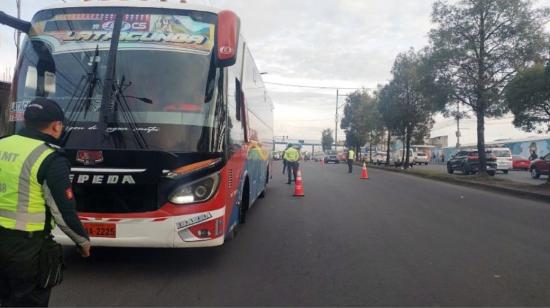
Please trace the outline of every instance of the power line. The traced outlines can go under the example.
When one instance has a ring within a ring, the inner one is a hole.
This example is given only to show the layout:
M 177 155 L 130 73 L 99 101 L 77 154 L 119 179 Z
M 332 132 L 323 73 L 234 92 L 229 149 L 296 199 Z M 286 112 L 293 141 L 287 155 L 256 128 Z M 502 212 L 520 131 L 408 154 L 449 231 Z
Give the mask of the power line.
M 369 90 L 373 90 L 376 88 L 366 88 L 338 87 L 318 86 L 301 85 L 284 83 L 270 82 L 263 82 L 266 84 L 276 85 L 283 86 L 301 88 L 313 88 L 318 89 L 339 90 L 359 90 L 364 89 Z

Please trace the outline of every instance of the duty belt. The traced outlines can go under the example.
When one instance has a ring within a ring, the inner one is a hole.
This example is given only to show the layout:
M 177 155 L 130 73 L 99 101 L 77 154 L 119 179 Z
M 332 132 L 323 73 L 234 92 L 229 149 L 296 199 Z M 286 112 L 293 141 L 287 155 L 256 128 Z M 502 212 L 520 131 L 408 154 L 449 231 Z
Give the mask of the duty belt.
M 29 232 L 25 231 L 7 229 L 7 228 L 0 227 L 0 236 L 16 237 L 23 238 L 27 238 L 32 239 L 30 238 L 40 237 L 40 236 L 45 238 L 49 236 L 44 230 L 40 231 Z

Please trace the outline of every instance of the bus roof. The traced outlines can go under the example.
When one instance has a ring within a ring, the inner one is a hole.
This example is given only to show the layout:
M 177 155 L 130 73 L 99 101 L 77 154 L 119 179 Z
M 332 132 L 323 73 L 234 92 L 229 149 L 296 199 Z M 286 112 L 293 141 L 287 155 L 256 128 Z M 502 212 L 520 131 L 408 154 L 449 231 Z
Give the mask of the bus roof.
M 217 14 L 221 11 L 214 7 L 192 4 L 169 1 L 141 0 L 137 1 L 121 0 L 90 0 L 86 1 L 78 1 L 58 3 L 50 5 L 40 10 L 63 8 L 95 7 L 128 7 L 151 8 L 158 8 L 177 9 L 209 12 Z

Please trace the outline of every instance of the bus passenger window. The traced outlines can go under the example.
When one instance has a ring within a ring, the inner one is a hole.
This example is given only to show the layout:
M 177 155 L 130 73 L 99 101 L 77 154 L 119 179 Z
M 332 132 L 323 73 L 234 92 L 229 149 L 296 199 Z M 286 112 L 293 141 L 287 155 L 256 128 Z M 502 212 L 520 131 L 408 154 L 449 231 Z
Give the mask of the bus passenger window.
M 243 104 L 242 99 L 243 98 L 242 93 L 241 83 L 238 79 L 234 79 L 236 80 L 236 91 L 235 95 L 236 105 L 236 119 L 239 121 L 241 121 L 242 109 Z
M 37 84 L 37 80 L 38 76 L 36 67 L 32 66 L 28 66 L 25 81 L 25 96 L 29 97 L 33 97 L 36 96 Z
M 45 71 L 44 80 L 44 88 L 46 96 L 53 95 L 55 94 L 56 90 L 56 74 L 48 71 Z

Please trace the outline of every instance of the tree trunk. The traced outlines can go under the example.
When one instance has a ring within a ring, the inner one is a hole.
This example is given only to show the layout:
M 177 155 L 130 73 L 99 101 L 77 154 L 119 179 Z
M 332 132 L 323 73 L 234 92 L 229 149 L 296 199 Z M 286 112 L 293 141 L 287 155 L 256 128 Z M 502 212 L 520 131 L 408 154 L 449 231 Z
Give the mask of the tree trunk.
M 405 145 L 406 147 L 404 152 L 405 156 L 403 161 L 404 163 L 404 168 L 407 169 L 409 168 L 410 164 L 409 158 L 410 154 L 410 147 L 412 131 L 412 128 L 408 127 L 407 130 L 405 139 L 406 143 Z
M 390 160 L 390 156 L 391 138 L 391 132 L 392 131 L 388 130 L 387 143 L 387 149 L 386 166 L 389 166 Z
M 485 65 L 486 55 L 485 16 L 483 10 L 478 13 L 480 18 L 479 31 L 479 45 L 478 68 L 477 102 L 477 108 L 476 112 L 477 118 L 478 155 L 479 159 L 479 171 L 480 175 L 487 175 L 487 170 L 486 165 L 487 159 L 485 151 L 484 118 L 487 105 L 486 96 L 486 83 L 485 74 L 486 70 Z
M 372 142 L 369 142 L 369 163 L 372 162 Z
M 406 144 L 406 134 L 404 136 L 403 134 L 401 138 L 402 144 L 402 148 L 403 146 L 402 152 L 401 167 L 404 167 L 405 160 Z
M 477 137 L 478 141 L 477 144 L 479 160 L 479 169 L 480 174 L 485 175 L 487 174 L 487 170 L 486 166 L 487 158 L 485 150 L 484 121 L 484 110 L 479 109 L 481 110 L 477 112 Z

